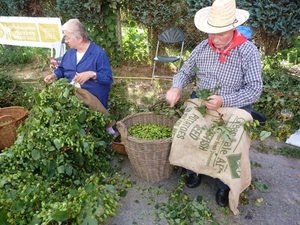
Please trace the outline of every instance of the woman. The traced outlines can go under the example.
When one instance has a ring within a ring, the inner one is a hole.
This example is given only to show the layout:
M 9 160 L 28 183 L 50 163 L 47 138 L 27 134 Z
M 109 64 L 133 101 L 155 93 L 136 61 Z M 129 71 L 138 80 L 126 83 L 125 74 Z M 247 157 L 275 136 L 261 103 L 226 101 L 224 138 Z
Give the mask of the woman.
M 70 47 L 63 57 L 59 66 L 54 70 L 52 74 L 45 76 L 44 81 L 49 84 L 51 83 L 56 79 L 67 78 L 69 83 L 74 84 L 78 87 L 86 90 L 95 96 L 107 110 L 108 106 L 108 98 L 111 86 L 113 82 L 112 71 L 110 65 L 109 59 L 106 53 L 102 48 L 91 41 L 87 32 L 82 23 L 77 19 L 71 19 L 62 26 L 62 31 L 64 35 L 65 42 Z M 114 130 L 110 127 L 107 132 L 114 134 Z

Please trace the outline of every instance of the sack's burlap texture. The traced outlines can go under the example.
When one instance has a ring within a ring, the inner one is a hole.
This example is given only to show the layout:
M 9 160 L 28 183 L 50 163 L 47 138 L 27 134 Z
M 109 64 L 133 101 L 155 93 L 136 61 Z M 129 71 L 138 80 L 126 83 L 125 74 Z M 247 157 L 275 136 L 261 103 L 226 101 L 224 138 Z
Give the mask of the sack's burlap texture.
M 169 159 L 171 164 L 183 167 L 200 174 L 204 174 L 221 180 L 230 187 L 229 200 L 229 204 L 230 208 L 235 215 L 239 213 L 238 209 L 239 197 L 240 193 L 244 191 L 251 183 L 251 170 L 249 157 L 250 139 L 242 123 L 245 121 L 253 121 L 252 116 L 244 110 L 236 108 L 221 108 L 216 111 L 208 109 L 205 117 L 195 108 L 203 103 L 198 99 L 190 99 L 186 101 L 186 109 L 183 116 L 178 120 L 173 129 L 173 137 L 170 155 Z M 213 134 L 208 134 L 208 130 L 212 125 L 214 120 L 220 119 L 218 112 L 222 114 L 227 128 L 230 127 L 234 133 L 235 141 L 229 142 L 225 142 L 222 136 L 222 132 L 218 131 Z
M 107 110 L 102 104 L 97 97 L 92 94 L 88 91 L 84 89 L 80 88 L 76 88 L 74 93 L 76 94 L 74 95 L 86 105 L 91 109 L 89 110 L 102 112 L 105 116 L 109 117 L 110 113 Z M 115 123 L 115 121 L 111 121 L 107 126 L 108 127 L 112 127 Z

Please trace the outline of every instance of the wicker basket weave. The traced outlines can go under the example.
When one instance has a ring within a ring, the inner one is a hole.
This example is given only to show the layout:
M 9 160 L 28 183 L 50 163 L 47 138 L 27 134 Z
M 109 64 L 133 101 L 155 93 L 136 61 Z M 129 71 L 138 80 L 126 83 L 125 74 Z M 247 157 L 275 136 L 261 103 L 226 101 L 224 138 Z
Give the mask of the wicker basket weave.
M 9 106 L 11 107 L 6 107 L 0 108 L 0 116 L 4 116 L 8 115 L 14 117 L 16 121 L 18 127 L 21 124 L 19 123 L 23 123 L 26 118 L 28 114 L 28 110 L 26 108 L 19 106 Z
M 15 118 L 11 116 L 7 115 L 5 116 L 0 116 L 0 151 L 1 151 L 7 147 L 9 147 L 14 144 L 14 143 L 16 139 L 16 131 L 17 127 Z
M 123 143 L 121 143 L 121 135 L 118 135 L 112 143 L 112 149 L 118 153 L 124 155 L 128 156 L 126 155 L 128 155 L 125 149 L 125 147 Z
M 8 107 L 0 108 L 0 151 L 7 147 L 9 147 L 14 144 L 15 141 L 17 136 L 17 129 L 20 124 L 23 123 L 28 114 L 28 110 L 23 107 L 17 106 L 10 106 L 12 107 Z
M 122 143 L 124 143 L 127 154 L 134 172 L 138 177 L 144 180 L 151 182 L 157 182 L 169 178 L 174 168 L 169 162 L 168 158 L 170 153 L 171 145 L 172 138 L 168 138 L 157 140 L 147 140 L 136 138 L 128 134 L 128 128 L 137 123 L 144 124 L 152 123 L 153 124 L 157 124 L 165 126 L 172 128 L 175 124 L 178 118 L 174 117 L 167 117 L 166 115 L 156 114 L 149 112 L 144 113 L 139 113 L 128 116 L 122 120 L 117 122 L 117 127 L 122 137 Z

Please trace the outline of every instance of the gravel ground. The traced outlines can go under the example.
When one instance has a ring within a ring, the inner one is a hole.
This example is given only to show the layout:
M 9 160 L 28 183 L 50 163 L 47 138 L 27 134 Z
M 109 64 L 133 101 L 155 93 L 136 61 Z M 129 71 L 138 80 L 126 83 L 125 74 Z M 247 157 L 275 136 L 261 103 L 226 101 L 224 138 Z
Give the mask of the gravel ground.
M 300 159 L 288 158 L 278 155 L 258 153 L 256 149 L 259 143 L 253 141 L 250 150 L 250 157 L 252 164 L 257 165 L 252 167 L 252 180 L 257 180 L 266 185 L 269 192 L 265 193 L 255 189 L 249 191 L 249 203 L 243 205 L 239 205 L 240 214 L 236 216 L 228 209 L 230 213 L 227 216 L 215 202 L 215 193 L 216 189 L 214 179 L 207 176 L 203 176 L 201 185 L 194 189 L 184 188 L 184 192 L 192 199 L 199 195 L 203 196 L 203 199 L 208 202 L 208 207 L 215 213 L 218 224 L 243 225 L 300 225 Z M 172 190 L 176 187 L 180 174 L 178 170 L 175 170 L 168 179 L 156 183 L 144 181 L 136 176 L 131 167 L 129 159 L 125 156 L 119 156 L 125 159 L 121 164 L 124 175 L 130 175 L 130 179 L 137 183 L 129 189 L 126 197 L 122 198 L 115 217 L 109 219 L 104 225 L 168 225 L 166 220 L 157 221 L 155 205 L 160 202 L 167 202 L 168 196 Z M 273 141 L 265 143 L 274 147 L 285 146 L 285 143 L 278 144 Z M 259 205 L 257 199 L 263 200 Z

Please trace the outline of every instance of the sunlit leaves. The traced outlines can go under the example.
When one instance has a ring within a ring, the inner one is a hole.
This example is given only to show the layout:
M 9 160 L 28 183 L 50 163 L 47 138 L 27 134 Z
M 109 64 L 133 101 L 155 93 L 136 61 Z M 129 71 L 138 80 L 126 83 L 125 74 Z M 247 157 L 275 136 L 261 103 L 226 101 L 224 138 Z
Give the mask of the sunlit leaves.
M 72 87 L 62 78 L 39 92 L 39 96 L 28 117 L 25 124 L 18 131 L 18 138 L 15 144 L 4 153 L 0 154 L 0 164 L 1 168 L 0 185 L 4 188 L 0 188 L 1 213 L 6 212 L 7 217 L 0 217 L 1 224 L 29 224 L 45 222 L 56 222 L 72 221 L 77 224 L 81 224 L 85 218 L 91 218 L 96 216 L 93 212 L 97 212 L 97 218 L 102 221 L 109 216 L 114 214 L 118 196 L 115 190 L 108 192 L 99 188 L 106 185 L 105 179 L 100 180 L 97 176 L 108 176 L 110 166 L 106 151 L 107 143 L 111 141 L 113 137 L 106 133 L 106 125 L 110 120 L 101 113 L 92 111 L 74 96 Z M 88 191 L 84 190 L 85 184 L 94 188 Z M 69 195 L 70 189 L 74 189 L 73 196 Z M 97 208 L 102 206 L 102 210 L 98 212 Z M 94 220 L 87 219 L 91 224 Z M 19 199 L 14 201 L 12 206 L 12 199 Z M 99 206 L 94 203 L 101 202 Z M 33 207 L 40 210 L 33 210 Z

